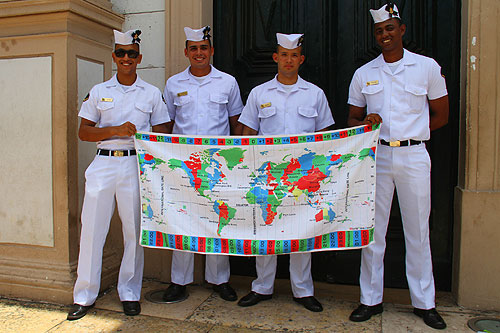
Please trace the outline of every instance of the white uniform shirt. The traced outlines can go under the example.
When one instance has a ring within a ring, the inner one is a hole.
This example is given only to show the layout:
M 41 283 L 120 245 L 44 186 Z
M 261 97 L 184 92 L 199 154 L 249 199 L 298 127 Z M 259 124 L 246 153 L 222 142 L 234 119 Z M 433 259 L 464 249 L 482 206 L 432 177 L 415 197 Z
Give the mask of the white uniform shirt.
M 430 134 L 429 122 L 430 120 L 428 99 L 433 100 L 447 95 L 446 83 L 441 74 L 441 67 L 431 58 L 410 52 L 405 49 L 401 64 L 392 74 L 382 55 L 361 67 L 356 71 L 350 84 L 348 104 L 359 107 L 367 107 L 367 114 L 376 113 L 381 116 L 383 122 L 381 127 L 380 138 L 389 141 L 414 139 L 415 140 L 430 140 Z
M 96 123 L 96 127 L 100 128 L 114 126 L 118 126 L 128 121 L 132 123 L 136 126 L 137 131 L 150 131 L 151 125 L 156 125 L 169 122 L 170 118 L 160 90 L 144 81 L 138 76 L 133 85 L 127 86 L 126 93 L 122 87 L 115 75 L 110 80 L 96 85 L 92 88 L 87 99 L 82 105 L 78 116 Z M 134 144 L 133 137 L 111 137 L 113 138 L 97 142 L 97 148 L 114 150 L 121 149 L 134 149 Z
M 323 129 L 335 123 L 324 92 L 320 88 L 313 84 L 304 80 L 299 76 L 297 82 L 292 89 L 288 92 L 283 88 L 277 80 L 277 77 L 254 88 L 250 93 L 246 104 L 238 121 L 257 131 L 259 135 L 293 134 L 310 133 Z
M 228 118 L 240 114 L 243 106 L 238 85 L 234 77 L 226 73 L 222 72 L 211 66 L 211 71 L 201 83 L 196 80 L 189 72 L 189 67 L 184 71 L 169 78 L 166 83 L 164 94 L 170 117 L 174 122 L 173 133 L 178 134 L 209 135 L 230 135 L 230 128 Z

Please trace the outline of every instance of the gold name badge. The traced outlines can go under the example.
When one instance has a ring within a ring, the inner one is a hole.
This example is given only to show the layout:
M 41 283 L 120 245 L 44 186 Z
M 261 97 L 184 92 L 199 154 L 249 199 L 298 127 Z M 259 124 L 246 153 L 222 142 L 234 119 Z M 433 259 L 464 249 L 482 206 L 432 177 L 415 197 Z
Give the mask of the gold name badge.
M 377 80 L 373 80 L 375 81 L 370 81 L 366 82 L 366 85 L 369 86 L 374 85 L 378 85 L 379 83 L 379 81 Z
M 182 92 L 177 93 L 178 98 L 179 97 L 188 95 L 188 92 L 186 91 Z
M 271 102 L 267 102 L 269 103 L 262 104 L 260 107 L 260 108 L 264 108 L 269 107 L 271 106 Z
M 106 102 L 112 102 L 113 100 L 113 98 L 101 98 L 101 101 Z

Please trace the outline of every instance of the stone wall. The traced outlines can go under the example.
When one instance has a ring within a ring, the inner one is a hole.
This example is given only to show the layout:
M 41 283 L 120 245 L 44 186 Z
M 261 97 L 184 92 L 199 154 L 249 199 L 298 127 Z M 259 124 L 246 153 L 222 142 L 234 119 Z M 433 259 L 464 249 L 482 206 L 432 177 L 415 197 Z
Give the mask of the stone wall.
M 459 304 L 469 307 L 500 310 L 500 285 L 497 280 L 500 275 L 500 261 L 498 257 L 500 250 L 500 226 L 499 222 L 500 192 L 500 86 L 499 81 L 500 71 L 500 3 L 496 0 L 469 0 L 462 3 L 462 51 L 461 74 L 461 116 L 459 181 L 455 193 L 455 204 L 453 290 Z
M 3 186 L 0 206 L 0 295 L 5 296 L 66 303 L 71 303 L 78 255 L 79 223 L 79 206 L 82 190 L 79 181 L 84 170 L 78 162 L 85 157 L 84 149 L 80 150 L 77 136 L 78 122 L 78 97 L 85 88 L 85 80 L 101 81 L 111 73 L 112 29 L 120 27 L 123 18 L 111 11 L 111 4 L 106 0 L 50 0 L 0 1 L 0 88 L 2 100 L 2 166 L 4 171 L 1 182 Z M 118 254 L 110 247 L 104 254 L 103 285 L 107 286 L 116 280 Z M 95 145 L 89 155 L 95 155 Z

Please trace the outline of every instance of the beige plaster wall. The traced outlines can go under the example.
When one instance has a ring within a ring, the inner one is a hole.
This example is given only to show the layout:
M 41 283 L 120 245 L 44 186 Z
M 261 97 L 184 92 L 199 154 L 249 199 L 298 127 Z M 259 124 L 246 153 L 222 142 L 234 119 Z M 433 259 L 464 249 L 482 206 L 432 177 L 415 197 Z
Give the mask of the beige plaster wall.
M 500 275 L 500 261 L 497 256 L 500 251 L 500 226 L 498 222 L 498 207 L 500 207 L 500 86 L 499 82 L 500 72 L 500 2 L 496 0 L 470 0 L 462 2 L 462 34 L 463 38 L 461 72 L 461 117 L 459 181 L 455 193 L 454 258 L 453 277 L 453 292 L 460 304 L 469 307 L 500 310 L 500 285 L 497 280 Z
M 50 84 L 50 92 L 51 108 L 49 112 L 49 123 L 43 122 L 37 128 L 36 133 L 51 133 L 51 141 L 50 154 L 46 154 L 40 161 L 41 165 L 53 164 L 50 171 L 52 175 L 53 225 L 53 245 L 44 247 L 32 245 L 0 244 L 0 294 L 6 296 L 28 297 L 35 299 L 42 299 L 55 301 L 61 299 L 66 300 L 72 285 L 71 267 L 69 261 L 71 236 L 69 232 L 68 217 L 69 204 L 68 200 L 67 143 L 67 117 L 66 110 L 67 96 L 66 71 L 67 67 L 66 50 L 67 33 L 57 33 L 55 34 L 41 34 L 37 36 L 21 36 L 0 38 L 0 44 L 9 44 L 9 49 L 3 48 L 0 57 L 18 58 L 33 57 L 41 55 L 49 55 L 52 59 L 52 66 Z M 2 21 L 0 19 L 0 31 Z
M 10 243 L 45 246 L 53 246 L 54 242 L 53 225 L 52 160 L 48 157 L 52 156 L 52 129 L 51 122 L 52 100 L 52 56 L 47 56 L 0 59 L 0 101 L 1 106 L 0 119 L 1 126 L 0 137 L 1 142 L 0 149 L 0 169 L 5 171 L 0 174 L 0 182 L 2 186 L 0 193 L 0 243 Z M 35 78 L 37 83 L 33 84 Z
M 461 220 L 461 225 L 458 231 L 460 251 L 453 254 L 459 258 L 454 273 L 456 279 L 453 290 L 459 304 L 470 308 L 500 310 L 500 286 L 498 278 L 500 271 L 499 257 L 500 249 L 499 243 L 500 237 L 500 230 L 498 222 L 498 208 L 500 204 L 500 191 L 470 191 L 457 188 L 455 193 L 457 210 Z

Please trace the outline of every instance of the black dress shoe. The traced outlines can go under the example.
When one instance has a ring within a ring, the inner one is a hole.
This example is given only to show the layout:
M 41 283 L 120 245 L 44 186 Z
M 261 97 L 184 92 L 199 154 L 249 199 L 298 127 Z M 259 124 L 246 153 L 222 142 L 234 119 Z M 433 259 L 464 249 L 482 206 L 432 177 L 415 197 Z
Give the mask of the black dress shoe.
M 255 305 L 261 301 L 268 300 L 272 298 L 272 294 L 270 295 L 259 294 L 255 292 L 251 291 L 250 293 L 243 297 L 238 301 L 238 305 L 244 307 L 251 306 Z
M 302 305 L 307 309 L 314 312 L 319 312 L 323 311 L 323 308 L 320 302 L 313 296 L 307 296 L 309 297 L 305 297 L 299 298 L 293 297 L 293 300 L 298 303 Z
M 358 305 L 360 306 L 352 312 L 349 318 L 351 321 L 358 322 L 362 322 L 367 320 L 371 318 L 372 315 L 375 315 L 383 312 L 383 306 L 381 302 L 380 304 L 369 306 L 362 304 Z
M 123 309 L 124 313 L 129 316 L 135 316 L 141 313 L 141 307 L 139 302 L 137 301 L 122 301 Z
M 436 310 L 435 308 L 427 310 L 422 309 L 414 308 L 413 313 L 422 318 L 427 325 L 435 329 L 445 329 L 446 327 L 446 323 Z
M 222 284 L 213 286 L 213 290 L 219 294 L 221 298 L 227 301 L 236 301 L 237 299 L 237 295 L 235 291 L 229 284 L 230 283 L 224 283 Z
M 185 285 L 180 285 L 173 283 L 172 282 L 165 292 L 163 296 L 163 301 L 168 302 L 179 302 L 187 298 L 186 287 Z
M 94 304 L 88 306 L 84 306 L 77 304 L 73 304 L 73 305 L 67 316 L 67 320 L 76 320 L 81 318 L 85 316 L 90 309 L 94 307 L 95 302 Z

